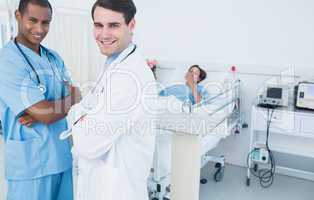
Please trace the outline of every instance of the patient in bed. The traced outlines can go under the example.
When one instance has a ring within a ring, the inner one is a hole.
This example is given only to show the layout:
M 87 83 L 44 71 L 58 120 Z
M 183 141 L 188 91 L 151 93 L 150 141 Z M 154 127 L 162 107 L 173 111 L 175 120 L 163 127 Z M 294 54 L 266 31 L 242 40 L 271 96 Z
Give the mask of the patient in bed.
M 204 87 L 198 84 L 206 78 L 206 72 L 197 65 L 192 65 L 188 70 L 185 76 L 185 84 L 177 84 L 166 88 L 159 93 L 160 96 L 169 96 L 173 95 L 182 102 L 186 101 L 190 101 L 192 105 L 195 104 L 200 103 L 201 101 L 209 98 L 209 94 Z M 163 130 L 158 130 L 160 131 L 156 140 L 155 162 L 155 166 L 159 172 L 159 177 L 154 177 L 157 179 L 164 177 L 170 173 L 171 169 L 171 132 Z
M 199 83 L 205 79 L 207 75 L 206 72 L 197 65 L 192 65 L 188 70 L 185 76 L 185 84 L 177 84 L 166 88 L 159 93 L 160 96 L 169 96 L 173 95 L 174 96 L 178 99 L 184 102 L 185 101 L 190 101 L 192 105 L 195 104 L 199 103 L 203 100 L 209 98 L 209 94 L 203 86 L 199 85 Z

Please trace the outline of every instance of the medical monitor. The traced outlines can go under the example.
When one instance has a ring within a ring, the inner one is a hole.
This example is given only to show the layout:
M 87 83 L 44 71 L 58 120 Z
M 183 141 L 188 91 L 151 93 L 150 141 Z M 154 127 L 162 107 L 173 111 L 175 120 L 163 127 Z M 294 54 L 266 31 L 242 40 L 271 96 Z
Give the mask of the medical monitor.
M 288 106 L 289 89 L 288 86 L 284 85 L 280 85 L 270 84 L 268 86 L 267 84 L 265 90 L 263 93 L 260 97 L 259 100 L 259 104 L 265 106 Z
M 294 105 L 298 108 L 314 110 L 314 83 L 312 82 L 300 82 L 297 86 L 295 102 L 296 104 Z
M 267 88 L 266 97 L 269 98 L 280 99 L 282 98 L 283 88 L 281 87 L 269 87 Z

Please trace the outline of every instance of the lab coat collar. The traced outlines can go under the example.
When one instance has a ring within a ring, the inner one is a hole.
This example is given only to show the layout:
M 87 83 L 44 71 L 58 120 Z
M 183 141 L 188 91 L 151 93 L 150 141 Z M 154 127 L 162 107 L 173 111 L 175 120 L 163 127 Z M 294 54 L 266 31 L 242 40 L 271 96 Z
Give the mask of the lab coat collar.
M 132 43 L 129 43 L 128 47 L 121 52 L 117 52 L 108 57 L 106 63 L 107 66 L 114 62 L 121 54 L 129 49 L 133 49 L 135 45 L 135 44 L 131 42 Z

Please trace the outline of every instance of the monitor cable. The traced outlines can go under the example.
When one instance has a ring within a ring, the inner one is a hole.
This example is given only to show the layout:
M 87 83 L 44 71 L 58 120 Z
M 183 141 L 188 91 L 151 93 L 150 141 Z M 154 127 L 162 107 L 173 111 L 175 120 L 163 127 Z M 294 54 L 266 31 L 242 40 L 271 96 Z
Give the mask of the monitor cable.
M 269 141 L 270 131 L 269 131 L 272 120 L 272 118 L 275 108 L 268 108 L 267 111 L 267 118 L 266 137 L 266 149 L 268 152 L 270 164 L 270 168 L 266 168 L 260 169 L 250 168 L 251 173 L 256 177 L 259 179 L 260 184 L 263 188 L 267 188 L 271 186 L 273 184 L 276 168 L 276 164 L 275 159 L 273 153 L 270 149 L 269 145 Z M 254 149 L 248 154 L 247 159 L 247 166 L 249 166 L 249 162 L 253 153 L 255 151 Z

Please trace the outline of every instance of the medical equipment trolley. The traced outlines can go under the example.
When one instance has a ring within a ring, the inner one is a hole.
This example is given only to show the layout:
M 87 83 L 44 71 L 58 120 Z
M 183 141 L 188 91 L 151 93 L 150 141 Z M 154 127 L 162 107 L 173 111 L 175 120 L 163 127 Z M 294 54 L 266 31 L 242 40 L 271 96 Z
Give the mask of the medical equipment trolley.
M 267 108 L 254 105 L 253 104 L 251 114 L 250 146 L 250 150 L 247 159 L 247 166 L 248 164 L 246 182 L 247 186 L 249 186 L 252 173 L 258 174 L 259 166 L 265 165 L 270 165 L 273 158 L 272 152 L 276 152 L 313 159 L 314 159 L 314 150 L 313 146 L 314 142 L 314 111 L 297 109 L 292 106 L 288 107 Z M 277 172 L 283 174 L 310 180 L 314 180 L 314 172 L 312 172 L 280 166 L 276 166 L 274 171 L 269 171 L 269 175 L 273 175 Z M 271 151 L 267 151 L 267 146 L 268 144 Z M 266 180 L 271 177 L 266 175 Z

